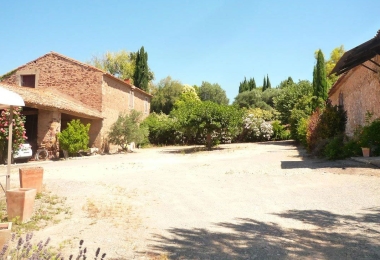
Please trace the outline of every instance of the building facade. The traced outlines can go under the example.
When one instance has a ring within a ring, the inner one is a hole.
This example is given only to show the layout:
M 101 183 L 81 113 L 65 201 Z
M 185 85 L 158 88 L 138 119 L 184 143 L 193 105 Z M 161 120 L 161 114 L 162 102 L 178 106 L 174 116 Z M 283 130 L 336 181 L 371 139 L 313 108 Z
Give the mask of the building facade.
M 372 119 L 380 118 L 380 69 L 377 65 L 370 61 L 363 62 L 364 66 L 356 66 L 343 74 L 340 77 L 329 92 L 329 98 L 333 105 L 342 105 L 347 112 L 346 134 L 351 137 L 358 125 L 364 125 L 368 112 L 372 114 Z M 380 56 L 377 55 L 371 59 L 380 65 Z
M 58 132 L 62 131 L 72 119 L 80 119 L 83 124 L 90 123 L 90 147 L 96 147 L 103 151 L 112 152 L 117 148 L 108 145 L 107 136 L 111 126 L 117 119 L 120 113 L 129 113 L 132 109 L 142 112 L 144 118 L 149 114 L 151 95 L 142 90 L 99 69 L 64 56 L 55 52 L 51 52 L 16 69 L 2 76 L 0 84 L 22 96 L 26 105 L 22 112 L 26 117 L 26 129 L 29 140 L 34 149 L 43 146 L 52 150 L 57 143 L 56 136 Z

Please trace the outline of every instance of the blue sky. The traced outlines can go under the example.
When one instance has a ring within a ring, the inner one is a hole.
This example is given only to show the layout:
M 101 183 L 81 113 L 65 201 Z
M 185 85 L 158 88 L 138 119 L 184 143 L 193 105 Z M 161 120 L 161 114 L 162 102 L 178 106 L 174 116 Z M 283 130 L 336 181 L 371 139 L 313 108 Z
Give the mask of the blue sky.
M 239 84 L 244 78 L 254 77 L 257 85 L 262 85 L 264 75 L 268 74 L 273 88 L 290 75 L 294 80 L 306 79 L 311 80 L 314 63 L 314 51 L 320 48 L 327 57 L 334 48 L 343 45 L 348 50 L 372 38 L 380 28 L 379 12 L 380 8 L 380 0 L 344 1 L 310 0 L 286 1 L 276 0 L 258 1 L 208 0 L 114 1 L 86 0 L 44 1 L 16 1 L 3 1 L 0 5 L 1 38 L 0 43 L 0 75 L 16 68 L 49 52 L 54 51 L 83 62 L 90 60 L 93 55 L 100 55 L 108 51 L 136 51 L 143 45 L 149 56 L 148 64 L 156 76 L 155 83 L 169 75 L 185 84 L 200 85 L 202 81 L 220 84 L 232 102 L 237 93 Z

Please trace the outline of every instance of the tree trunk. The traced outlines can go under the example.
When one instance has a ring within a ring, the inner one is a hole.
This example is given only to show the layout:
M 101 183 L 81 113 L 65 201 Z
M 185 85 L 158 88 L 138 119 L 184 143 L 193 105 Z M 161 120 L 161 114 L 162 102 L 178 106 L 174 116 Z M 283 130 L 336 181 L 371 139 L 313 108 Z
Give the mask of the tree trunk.
M 208 150 L 211 150 L 212 146 L 212 140 L 211 135 L 209 132 L 207 135 L 206 143 Z

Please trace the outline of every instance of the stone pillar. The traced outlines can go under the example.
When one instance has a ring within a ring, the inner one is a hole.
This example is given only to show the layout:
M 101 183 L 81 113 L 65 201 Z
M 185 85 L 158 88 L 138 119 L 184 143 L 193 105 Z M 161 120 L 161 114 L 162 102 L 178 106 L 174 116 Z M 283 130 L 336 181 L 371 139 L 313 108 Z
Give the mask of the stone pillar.
M 57 111 L 53 111 L 39 110 L 38 118 L 38 122 L 37 139 L 38 146 L 44 147 L 50 151 L 55 150 L 58 154 L 59 148 L 57 136 L 61 129 L 61 113 Z

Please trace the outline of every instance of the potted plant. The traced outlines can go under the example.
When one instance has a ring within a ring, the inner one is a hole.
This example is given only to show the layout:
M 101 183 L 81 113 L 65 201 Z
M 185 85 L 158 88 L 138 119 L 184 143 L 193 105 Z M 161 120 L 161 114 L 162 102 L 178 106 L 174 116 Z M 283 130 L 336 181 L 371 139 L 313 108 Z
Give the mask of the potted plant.
M 15 218 L 19 218 L 18 220 L 23 223 L 29 221 L 32 215 L 33 211 L 35 198 L 37 190 L 32 188 L 17 188 L 15 189 L 11 189 L 6 191 L 7 211 L 8 216 L 8 220 L 11 220 Z
M 370 156 L 371 146 L 371 137 L 369 132 L 368 125 L 360 127 L 357 129 L 358 133 L 358 142 L 361 147 L 363 155 L 363 157 L 368 157 Z
M 42 192 L 43 176 L 44 169 L 41 167 L 29 167 L 27 168 L 21 168 L 19 169 L 19 173 L 20 187 L 23 188 L 35 188 L 38 193 Z
M 12 222 L 7 222 L 3 223 L 0 223 L 0 248 L 4 248 L 2 247 L 10 240 L 12 232 L 11 234 L 11 232 Z

